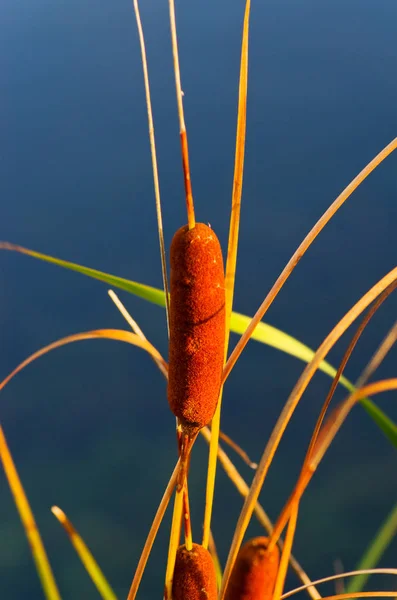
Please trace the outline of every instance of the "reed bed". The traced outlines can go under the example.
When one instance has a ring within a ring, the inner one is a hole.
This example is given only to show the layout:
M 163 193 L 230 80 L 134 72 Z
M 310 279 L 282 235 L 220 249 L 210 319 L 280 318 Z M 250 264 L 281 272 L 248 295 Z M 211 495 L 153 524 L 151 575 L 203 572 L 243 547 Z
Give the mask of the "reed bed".
M 152 264 L 143 257 L 155 245 L 154 216 L 147 215 L 149 188 L 140 194 L 141 181 L 148 178 L 149 159 L 143 163 L 143 145 L 134 165 L 133 209 L 121 209 L 124 237 L 134 237 L 135 259 L 124 251 L 122 264 L 113 269 L 111 258 L 103 265 L 75 254 L 73 263 L 25 247 L 2 241 L 0 247 L 79 272 L 80 287 L 73 289 L 74 275 L 63 273 L 65 284 L 58 289 L 57 269 L 31 261 L 31 270 L 20 277 L 25 297 L 13 299 L 16 288 L 8 287 L 7 321 L 17 319 L 11 338 L 5 337 L 4 374 L 0 389 L 4 398 L 0 454 L 10 488 L 29 542 L 45 599 L 68 597 L 109 599 L 160 596 L 177 599 L 279 600 L 300 584 L 311 598 L 397 597 L 393 539 L 397 527 L 393 478 L 397 437 L 393 399 L 397 383 L 393 369 L 396 271 L 395 255 L 385 253 L 396 241 L 381 247 L 375 224 L 365 215 L 372 195 L 376 195 L 375 211 L 390 210 L 388 191 L 397 140 L 387 131 L 364 145 L 358 133 L 347 140 L 332 137 L 303 154 L 283 123 L 284 139 L 268 139 L 266 154 L 253 141 L 264 131 L 258 121 L 250 123 L 251 84 L 254 111 L 276 83 L 275 71 L 258 60 L 268 44 L 256 41 L 260 22 L 269 35 L 281 8 L 269 7 L 269 24 L 264 21 L 266 6 L 228 6 L 227 19 L 207 3 L 184 14 L 186 7 L 178 5 L 182 84 L 180 77 L 173 1 L 169 6 L 176 87 L 183 170 L 162 171 L 155 149 L 144 35 L 149 59 L 162 61 L 163 36 L 155 41 L 150 32 L 150 11 L 144 6 L 144 30 L 135 0 L 134 52 L 143 62 L 162 267 L 151 277 Z M 23 546 L 10 499 L 4 511 L 5 596 L 19 599 L 40 586 L 33 576 L 10 578 L 10 565 L 21 569 L 30 551 Z M 234 55 L 217 57 L 212 44 L 189 34 L 207 9 L 209 22 L 227 37 L 239 26 Z M 280 156 L 285 163 L 283 177 L 295 179 L 296 200 L 284 215 L 282 192 L 265 183 Z M 235 78 L 233 110 L 220 108 L 213 71 L 233 63 Z M 215 178 L 222 162 L 219 151 L 223 128 L 233 117 L 237 151 L 228 139 L 229 188 Z M 168 251 L 172 234 L 187 222 L 174 253 L 170 303 L 161 288 L 168 270 Z M 176 155 L 177 121 L 169 132 L 166 125 L 155 129 L 170 141 L 158 143 L 159 156 Z M 208 104 L 195 103 L 192 84 L 197 55 L 201 55 L 206 82 L 198 78 Z M 78 219 L 81 196 L 69 206 L 82 228 L 95 222 L 96 200 L 89 198 L 90 215 Z M 251 539 L 244 548 L 260 548 L 260 554 L 244 551 L 255 567 L 241 584 L 241 545 Z M 360 512 L 371 511 L 379 532 L 367 537 L 360 530 Z M 305 179 L 300 175 L 319 151 L 324 150 L 324 169 Z M 15 253 L 1 254 L 6 283 L 19 269 Z M 338 159 L 337 143 L 354 147 L 358 157 L 346 164 Z M 331 9 L 326 8 L 305 32 L 309 43 L 320 43 L 314 32 Z M 187 246 L 205 238 L 203 259 L 186 258 Z M 57 209 L 53 209 L 55 241 L 77 232 L 56 222 Z M 225 257 L 225 280 L 219 250 L 207 254 L 216 231 Z M 95 279 L 139 298 L 111 291 L 111 302 Z M 112 253 L 112 242 L 104 226 L 102 257 Z M 297 81 L 289 99 L 294 109 L 302 101 Z M 341 576 L 355 564 L 345 564 L 344 555 L 354 556 L 359 571 Z M 310 339 L 304 338 L 303 314 L 310 315 Z M 72 306 L 79 309 L 78 318 L 58 318 Z M 268 239 L 280 238 L 279 252 L 272 256 Z M 199 159 L 196 150 L 205 134 L 207 154 Z M 241 204 L 241 261 L 236 264 Z M 266 78 L 268 93 L 254 86 L 259 77 Z M 382 209 L 375 183 L 388 198 Z M 256 187 L 254 171 L 263 174 L 263 187 Z M 272 119 L 271 99 L 261 119 Z M 99 344 L 98 339 L 122 341 L 123 345 Z M 134 62 L 133 93 L 140 86 Z M 166 308 L 167 317 L 142 299 Z M 359 228 L 363 242 L 353 258 Z M 160 84 L 153 79 L 153 98 L 158 97 Z M 171 105 L 165 100 L 159 103 L 159 115 Z M 142 136 L 143 111 L 135 123 Z M 88 389 L 94 379 L 99 383 L 94 396 Z M 160 189 L 156 162 L 166 183 Z M 217 263 L 216 275 L 208 281 L 212 263 Z M 104 221 L 118 210 L 117 198 Z M 342 284 L 349 265 L 351 285 Z M 248 287 L 253 276 L 260 295 Z M 64 539 L 53 514 L 67 532 Z M 126 213 L 136 223 L 126 228 Z M 125 268 L 127 276 L 108 275 Z M 312 345 L 312 350 L 282 330 Z M 267 559 L 272 566 L 261 580 Z M 103 272 L 80 266 L 89 262 Z M 163 190 L 163 217 L 158 200 Z M 290 356 L 273 357 L 277 349 Z M 359 459 L 369 445 L 368 458 Z M 244 222 L 245 211 L 255 216 Z M 237 312 L 241 307 L 253 320 Z M 245 147 L 247 162 L 243 187 Z M 201 126 L 189 128 L 202 117 Z

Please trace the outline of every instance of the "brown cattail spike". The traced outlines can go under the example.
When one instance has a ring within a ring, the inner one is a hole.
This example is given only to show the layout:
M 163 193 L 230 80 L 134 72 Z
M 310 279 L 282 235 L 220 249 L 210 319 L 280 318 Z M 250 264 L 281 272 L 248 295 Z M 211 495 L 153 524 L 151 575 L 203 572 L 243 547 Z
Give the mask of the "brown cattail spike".
M 220 390 L 224 357 L 225 321 L 225 294 L 223 261 L 221 248 L 216 235 L 210 227 L 202 223 L 197 223 L 190 231 L 187 225 L 176 232 L 172 241 L 170 254 L 171 270 L 170 288 L 171 292 L 168 400 L 172 411 L 179 419 L 184 431 L 189 433 L 189 437 L 210 422 L 215 411 Z
M 177 553 L 174 574 L 172 592 L 173 600 L 217 600 L 217 594 L 216 574 L 214 564 L 210 553 L 202 545 L 194 544 L 190 552 L 183 546 L 179 547 Z
M 277 575 L 279 563 L 279 551 L 276 545 L 271 551 L 267 551 L 268 537 L 256 537 L 246 543 L 241 549 L 237 557 L 227 588 L 225 596 L 225 600 L 271 600 Z

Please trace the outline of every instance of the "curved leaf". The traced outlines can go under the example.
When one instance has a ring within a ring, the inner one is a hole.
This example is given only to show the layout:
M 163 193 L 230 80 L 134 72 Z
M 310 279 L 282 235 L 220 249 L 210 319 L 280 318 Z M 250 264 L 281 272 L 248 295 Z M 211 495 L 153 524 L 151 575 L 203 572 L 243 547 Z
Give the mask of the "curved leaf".
M 103 339 L 110 339 L 128 343 L 146 350 L 159 365 L 163 373 L 167 372 L 168 366 L 160 354 L 148 340 L 144 339 L 133 333 L 128 331 L 113 329 L 100 329 L 77 333 L 57 340 L 42 348 L 32 354 L 22 362 L 0 382 L 0 391 L 21 371 L 27 366 L 39 358 L 55 349 L 74 342 L 85 340 L 102 338 Z

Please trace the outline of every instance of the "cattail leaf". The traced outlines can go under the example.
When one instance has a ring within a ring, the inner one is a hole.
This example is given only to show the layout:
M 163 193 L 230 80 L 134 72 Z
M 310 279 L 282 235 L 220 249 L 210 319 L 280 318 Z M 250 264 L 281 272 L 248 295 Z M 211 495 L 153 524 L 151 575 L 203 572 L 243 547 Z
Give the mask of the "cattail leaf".
M 64 528 L 83 565 L 98 591 L 103 600 L 118 600 L 115 594 L 91 552 L 82 538 L 64 512 L 58 506 L 52 506 L 51 511 Z
M 165 307 L 165 299 L 164 292 L 160 289 L 83 266 L 5 242 L 0 242 L 0 249 L 16 251 L 76 272 L 101 281 L 113 287 L 121 289 L 152 303 Z M 313 350 L 285 332 L 261 321 L 253 332 L 252 339 L 275 348 L 307 363 L 313 358 L 314 354 Z M 365 398 L 359 402 L 391 443 L 397 448 L 397 426 L 372 400 Z M 242 335 L 252 318 L 248 316 L 233 312 L 231 318 L 230 327 L 232 332 Z M 326 361 L 322 361 L 318 369 L 333 378 L 336 373 L 336 369 Z M 350 392 L 355 390 L 354 385 L 342 375 L 338 383 Z
M 369 570 L 376 567 L 390 543 L 397 534 L 397 503 L 392 509 L 369 545 L 357 566 L 357 570 Z M 353 593 L 362 591 L 369 577 L 369 573 L 364 573 L 349 581 L 346 587 L 346 593 Z
M 43 542 L 32 511 L 6 440 L 4 432 L 0 425 L 0 459 L 14 499 L 15 504 L 22 522 L 42 588 L 46 600 L 61 600 L 61 596 L 56 583 Z
M 97 270 L 86 267 L 72 262 L 66 261 L 16 245 L 5 242 L 0 242 L 0 249 L 15 251 L 25 254 L 43 261 L 48 262 L 98 280 L 103 282 L 110 286 L 121 289 L 150 302 L 161 306 L 165 306 L 165 301 L 164 292 L 158 289 Z

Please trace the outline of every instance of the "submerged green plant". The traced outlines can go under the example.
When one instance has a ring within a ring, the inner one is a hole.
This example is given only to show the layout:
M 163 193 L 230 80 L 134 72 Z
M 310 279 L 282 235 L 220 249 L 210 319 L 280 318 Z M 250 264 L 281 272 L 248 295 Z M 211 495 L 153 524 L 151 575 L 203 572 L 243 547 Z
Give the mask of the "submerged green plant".
M 226 347 L 229 341 L 229 331 L 239 334 L 241 339 L 225 362 L 222 379 L 223 385 L 248 341 L 252 338 L 308 363 L 290 395 L 267 443 L 251 484 L 246 483 L 217 441 L 220 436 L 239 451 L 239 447 L 220 431 L 222 389 L 211 428 L 203 427 L 200 432 L 210 445 L 204 529 L 201 547 L 210 549 L 217 571 L 219 600 L 223 599 L 246 531 L 253 513 L 269 535 L 269 549 L 279 544 L 282 550 L 280 565 L 274 583 L 273 600 L 279 600 L 294 593 L 283 594 L 288 565 L 292 566 L 313 600 L 321 597 L 316 587 L 322 580 L 312 582 L 291 553 L 301 497 L 328 448 L 354 405 L 359 402 L 389 441 L 397 448 L 397 426 L 371 397 L 382 392 L 397 389 L 397 378 L 367 383 L 394 342 L 395 332 L 394 328 L 381 345 L 356 385 L 345 377 L 344 370 L 358 340 L 373 316 L 397 286 L 397 266 L 383 277 L 357 301 L 330 332 L 316 351 L 284 332 L 261 320 L 303 255 L 328 222 L 366 177 L 397 148 L 397 138 L 382 150 L 355 178 L 335 200 L 302 242 L 278 278 L 253 318 L 232 311 L 244 160 L 248 66 L 248 43 L 250 3 L 246 0 L 241 57 L 235 167 L 229 240 L 225 273 L 226 311 Z M 290 497 L 273 526 L 259 502 L 259 495 L 282 436 L 304 392 L 318 369 L 332 378 L 332 384 L 315 427 L 301 471 Z M 7 242 L 0 243 L 0 248 L 19 252 L 96 279 L 166 308 L 168 317 L 170 299 L 168 291 L 153 125 L 144 41 L 137 2 L 135 6 L 143 60 L 157 206 L 160 247 L 163 263 L 164 291 L 150 286 L 59 259 Z M 190 552 L 192 543 L 186 474 L 182 469 L 183 456 L 181 452 L 147 538 L 127 599 L 135 598 L 158 529 L 168 504 L 176 491 L 168 561 L 164 561 L 166 599 L 172 600 L 175 559 L 181 536 L 181 519 L 184 514 L 186 548 Z M 232 482 L 245 499 L 235 531 L 223 574 L 211 532 L 211 520 L 217 460 L 222 465 Z M 39 532 L 19 478 L 2 429 L 0 429 L 0 456 L 31 547 L 45 596 L 49 600 L 58 600 L 60 596 Z M 85 339 L 102 338 L 126 342 L 146 350 L 167 379 L 168 365 L 156 348 L 152 345 L 113 292 L 112 297 L 134 331 L 99 329 L 71 335 L 51 343 L 30 356 L 5 378 L 0 385 L 0 390 L 27 365 L 55 348 Z M 359 569 L 362 578 L 347 588 L 348 594 L 336 594 L 332 598 L 366 597 L 360 586 L 366 582 L 363 578 L 373 572 L 397 575 L 397 569 L 374 569 L 396 530 L 395 510 L 381 529 L 363 558 Z M 53 507 L 52 511 L 65 528 L 84 566 L 103 599 L 114 600 L 116 596 L 88 548 L 60 507 Z M 170 0 L 170 13 L 188 214 L 190 223 L 192 200 L 186 134 L 180 81 L 173 0 Z M 325 358 L 344 333 L 364 313 L 363 318 L 338 368 L 333 367 Z M 338 384 L 350 393 L 348 397 L 330 412 L 329 405 Z M 371 596 L 395 597 L 395 592 L 370 592 Z M 286 528 L 285 540 L 280 537 Z

